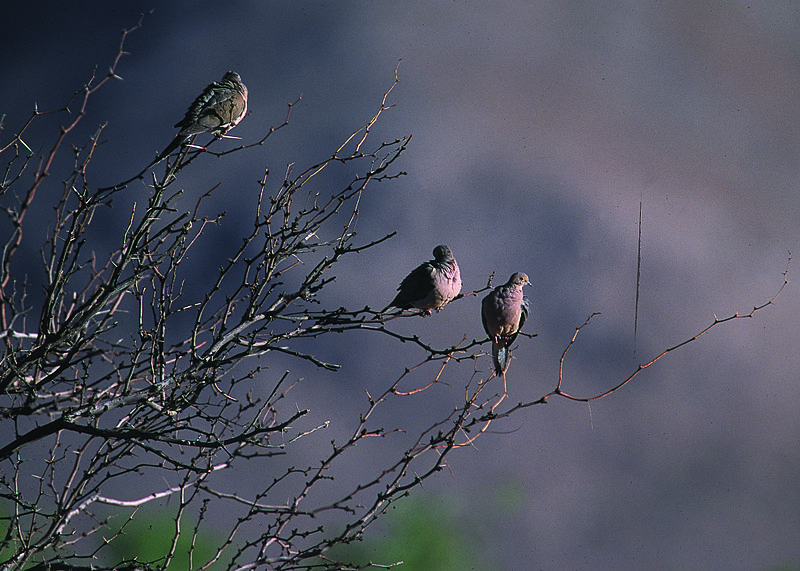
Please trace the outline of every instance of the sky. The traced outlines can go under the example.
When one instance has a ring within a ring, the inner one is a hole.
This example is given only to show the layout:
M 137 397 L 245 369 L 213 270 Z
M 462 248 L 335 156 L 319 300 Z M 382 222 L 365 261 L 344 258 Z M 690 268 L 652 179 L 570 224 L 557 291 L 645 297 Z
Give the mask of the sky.
M 118 75 L 83 122 L 88 135 L 105 121 L 109 150 L 96 157 L 98 184 L 112 183 L 146 163 L 170 141 L 188 103 L 209 83 L 234 68 L 249 87 L 249 115 L 232 133 L 249 142 L 283 120 L 289 103 L 297 100 L 289 124 L 267 146 L 212 175 L 199 167 L 183 174 L 186 189 L 210 187 L 218 178 L 226 183 L 207 208 L 228 210 L 231 225 L 251 207 L 249 196 L 266 165 L 274 172 L 325 157 L 374 114 L 397 69 L 399 80 L 374 136 L 387 140 L 413 135 L 400 167 L 408 174 L 363 198 L 358 231 L 365 241 L 396 229 L 397 237 L 345 265 L 324 299 L 334 305 L 384 307 L 404 275 L 442 243 L 450 245 L 461 267 L 465 290 L 481 289 L 494 271 L 497 284 L 518 270 L 531 275 L 531 315 L 525 329 L 536 337 L 519 339 L 508 374 L 509 403 L 534 400 L 554 388 L 561 354 L 589 313 L 601 312 L 581 334 L 565 365 L 565 390 L 586 397 L 612 387 L 649 359 L 700 331 L 716 317 L 748 313 L 779 291 L 790 252 L 800 253 L 800 6 L 790 2 L 559 2 L 434 0 L 427 2 L 149 2 L 17 4 L 3 17 L 0 145 L 24 123 L 33 108 L 58 109 L 96 69 L 103 74 L 115 56 L 122 30 L 153 9 L 128 41 Z M 561 399 L 517 413 L 449 461 L 449 471 L 424 487 L 431 506 L 456 510 L 458 530 L 494 569 L 743 569 L 800 568 L 800 330 L 799 261 L 791 261 L 786 288 L 774 304 L 748 318 L 726 323 L 670 355 L 621 390 L 588 406 Z M 425 357 L 408 346 L 395 353 L 386 340 L 359 336 L 325 349 L 340 357 L 351 343 L 367 349 L 369 358 L 348 358 L 341 373 L 321 373 L 293 361 L 279 363 L 308 378 L 294 393 L 298 405 L 337 419 L 364 408 L 364 390 L 399 375 L 407 363 Z M 397 324 L 442 345 L 482 336 L 478 297 L 459 300 L 434 317 Z M 413 415 L 444 410 L 460 397 L 456 385 L 407 402 Z M 642 215 L 637 333 L 634 338 L 640 203 Z M 220 235 L 220 248 L 237 243 L 234 225 Z

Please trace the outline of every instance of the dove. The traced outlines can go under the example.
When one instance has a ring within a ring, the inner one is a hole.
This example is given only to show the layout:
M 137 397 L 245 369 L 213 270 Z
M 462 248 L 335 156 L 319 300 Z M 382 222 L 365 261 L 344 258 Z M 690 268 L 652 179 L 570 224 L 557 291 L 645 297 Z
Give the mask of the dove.
M 209 132 L 216 135 L 223 135 L 238 124 L 246 114 L 247 108 L 248 91 L 237 72 L 227 71 L 220 82 L 213 82 L 198 96 L 188 109 L 183 119 L 173 126 L 180 129 L 172 141 L 156 158 L 156 162 L 161 161 L 193 135 L 205 132 Z
M 433 251 L 434 259 L 420 265 L 404 278 L 398 288 L 399 292 L 386 309 L 393 306 L 404 310 L 413 307 L 423 310 L 423 315 L 430 315 L 434 309 L 438 311 L 457 296 L 460 292 L 462 284 L 459 268 L 450 248 L 446 245 L 437 245 Z
M 514 341 L 527 318 L 529 309 L 528 301 L 523 295 L 523 287 L 530 284 L 527 274 L 523 273 L 514 273 L 506 284 L 495 287 L 482 301 L 482 320 L 484 328 L 492 343 L 492 353 L 494 368 L 497 375 L 504 375 L 509 365 L 509 348 Z

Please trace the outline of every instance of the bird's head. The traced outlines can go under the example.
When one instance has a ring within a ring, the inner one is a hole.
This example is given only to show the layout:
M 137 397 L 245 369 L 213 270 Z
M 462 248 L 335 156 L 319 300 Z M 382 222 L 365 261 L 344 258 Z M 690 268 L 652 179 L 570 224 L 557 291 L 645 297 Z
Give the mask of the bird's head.
M 513 286 L 522 288 L 526 285 L 532 285 L 527 274 L 522 272 L 513 273 L 507 284 L 509 286 Z
M 446 245 L 438 245 L 433 249 L 433 254 L 435 261 L 439 262 L 443 262 L 448 261 L 453 259 L 453 255 L 451 249 Z

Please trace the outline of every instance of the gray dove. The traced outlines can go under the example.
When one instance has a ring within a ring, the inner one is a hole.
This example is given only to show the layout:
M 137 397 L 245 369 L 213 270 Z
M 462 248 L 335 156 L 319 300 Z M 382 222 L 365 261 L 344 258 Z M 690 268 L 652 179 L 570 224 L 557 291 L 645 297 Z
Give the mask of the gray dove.
M 492 354 L 495 372 L 499 375 L 504 374 L 509 364 L 509 348 L 513 343 L 527 318 L 529 309 L 528 301 L 523 295 L 523 287 L 530 284 L 527 274 L 523 273 L 514 273 L 506 284 L 494 288 L 482 301 L 482 320 L 484 328 L 492 343 Z
M 183 119 L 174 125 L 180 129 L 171 143 L 156 157 L 156 162 L 160 161 L 181 145 L 191 136 L 199 133 L 208 132 L 218 135 L 223 135 L 238 124 L 247 112 L 248 91 L 237 72 L 227 71 L 220 82 L 213 82 L 198 96 L 188 109 Z
M 401 309 L 416 308 L 421 309 L 424 315 L 430 315 L 434 309 L 438 311 L 457 296 L 460 292 L 462 284 L 459 268 L 450 248 L 446 245 L 437 245 L 433 251 L 434 259 L 420 265 L 404 278 L 398 288 L 399 292 L 386 309 L 393 306 Z

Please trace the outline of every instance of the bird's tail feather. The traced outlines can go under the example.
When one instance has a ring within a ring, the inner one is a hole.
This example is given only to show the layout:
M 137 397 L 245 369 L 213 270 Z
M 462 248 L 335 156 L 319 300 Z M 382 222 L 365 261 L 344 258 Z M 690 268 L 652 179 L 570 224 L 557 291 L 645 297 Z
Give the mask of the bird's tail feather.
M 502 375 L 508 369 L 508 351 L 506 347 L 495 342 L 492 342 L 492 354 L 495 371 L 497 375 Z
M 155 161 L 159 162 L 165 158 L 170 154 L 183 143 L 186 138 L 179 133 L 161 153 L 156 157 Z

